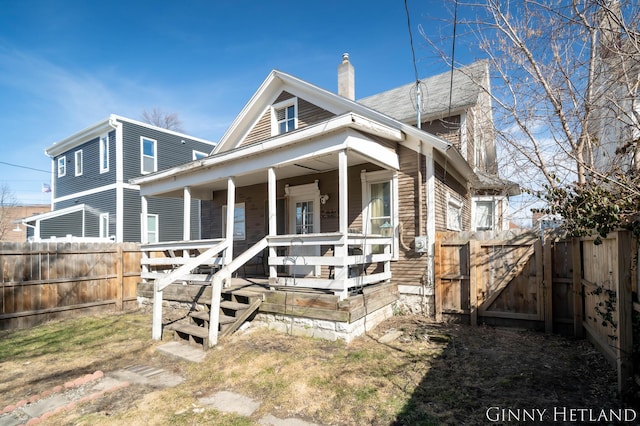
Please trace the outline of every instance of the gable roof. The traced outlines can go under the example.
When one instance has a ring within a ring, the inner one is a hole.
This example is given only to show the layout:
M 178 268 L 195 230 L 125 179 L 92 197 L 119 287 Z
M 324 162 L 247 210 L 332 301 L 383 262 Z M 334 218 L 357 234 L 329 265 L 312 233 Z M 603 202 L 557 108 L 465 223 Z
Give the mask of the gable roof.
M 54 143 L 49 147 L 45 149 L 45 153 L 50 157 L 54 157 L 78 146 L 90 140 L 98 137 L 116 128 L 115 121 L 123 122 L 127 122 L 141 126 L 146 128 L 160 131 L 166 133 L 175 135 L 211 145 L 213 149 L 216 143 L 211 141 L 206 140 L 182 133 L 152 125 L 114 114 L 110 114 L 107 118 L 100 121 L 60 141 Z
M 487 60 L 482 60 L 453 71 L 453 79 L 450 71 L 421 80 L 421 86 L 424 107 L 421 114 L 423 121 L 449 116 L 453 113 L 461 111 L 476 104 L 483 89 L 478 83 L 488 84 L 489 69 Z M 415 122 L 416 113 L 414 96 L 416 83 L 411 83 L 406 85 L 358 100 L 358 103 L 406 123 Z

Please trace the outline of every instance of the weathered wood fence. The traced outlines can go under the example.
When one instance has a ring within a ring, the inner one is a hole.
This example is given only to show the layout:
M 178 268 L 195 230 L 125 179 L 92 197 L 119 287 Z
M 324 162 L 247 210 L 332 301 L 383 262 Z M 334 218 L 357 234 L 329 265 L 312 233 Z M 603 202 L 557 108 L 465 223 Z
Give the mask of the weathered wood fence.
M 548 235 L 543 245 L 542 239 L 532 233 L 513 235 L 509 238 L 481 240 L 439 233 L 436 243 L 436 318 L 442 321 L 452 320 L 476 324 L 514 325 L 588 338 L 617 369 L 619 389 L 623 389 L 633 375 L 633 311 L 640 311 L 636 266 L 633 260 L 636 244 L 628 232 L 614 232 L 595 246 L 593 237 L 565 241 L 555 239 Z
M 0 263 L 2 275 L 0 285 L 0 329 L 26 328 L 52 319 L 99 311 L 120 311 L 136 307 L 136 286 L 140 279 L 140 246 L 135 243 L 62 243 L 58 242 L 40 243 L 5 243 L 0 243 Z

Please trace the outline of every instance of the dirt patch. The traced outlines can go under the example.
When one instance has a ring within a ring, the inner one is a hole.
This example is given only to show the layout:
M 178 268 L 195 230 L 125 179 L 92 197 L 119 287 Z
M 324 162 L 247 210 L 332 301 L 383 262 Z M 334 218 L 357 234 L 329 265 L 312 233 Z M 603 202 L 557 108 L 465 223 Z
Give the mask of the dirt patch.
M 156 342 L 149 341 L 151 318 L 143 313 L 141 318 L 123 316 L 119 321 L 139 323 L 148 319 L 147 333 L 127 335 L 128 348 L 117 338 L 101 338 L 101 349 L 85 357 L 72 344 L 68 353 L 50 354 L 38 353 L 31 357 L 0 360 L 0 396 L 6 402 L 37 392 L 43 382 L 45 387 L 68 376 L 76 377 L 86 369 L 108 371 L 134 364 L 152 365 L 179 373 L 186 380 L 176 387 L 162 390 L 133 386 L 112 393 L 102 399 L 78 406 L 75 410 L 48 419 L 46 424 L 125 424 L 134 425 L 163 424 L 175 426 L 185 424 L 255 425 L 258 419 L 268 415 L 284 418 L 294 417 L 325 425 L 360 425 L 487 424 L 486 411 L 491 407 L 510 409 L 552 409 L 556 407 L 602 409 L 628 407 L 617 400 L 615 373 L 589 342 L 522 330 L 437 324 L 416 316 L 394 317 L 384 322 L 369 334 L 349 344 L 293 336 L 252 328 L 221 341 L 219 346 L 208 351 L 205 361 L 197 364 L 180 361 L 158 354 L 154 349 Z M 222 390 L 234 391 L 261 402 L 259 409 L 250 417 L 225 414 L 202 405 L 199 401 Z M 111 327 L 121 327 L 111 321 Z

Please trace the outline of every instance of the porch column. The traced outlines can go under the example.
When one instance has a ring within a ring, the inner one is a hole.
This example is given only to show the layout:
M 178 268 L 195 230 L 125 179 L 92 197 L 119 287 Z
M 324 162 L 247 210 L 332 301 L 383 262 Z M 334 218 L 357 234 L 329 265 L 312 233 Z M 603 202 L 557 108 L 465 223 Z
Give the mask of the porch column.
M 336 266 L 335 275 L 335 280 L 343 282 L 342 291 L 339 293 L 340 299 L 345 299 L 348 294 L 348 212 L 348 167 L 346 150 L 341 150 L 338 154 L 339 186 L 339 231 L 342 235 L 341 244 L 335 246 L 335 251 L 334 255 L 339 258 L 341 262 L 340 266 Z
M 148 243 L 148 231 L 147 227 L 148 225 L 147 221 L 148 209 L 148 200 L 146 196 L 141 196 L 141 239 L 140 241 L 144 244 Z
M 433 152 L 433 147 L 427 147 L 424 153 L 426 164 L 426 208 L 427 212 L 426 217 L 427 252 L 426 283 L 427 287 L 433 288 L 435 284 L 434 253 L 436 229 L 435 220 L 435 170 Z
M 272 167 L 268 169 L 268 235 L 271 236 L 277 235 L 277 217 L 276 180 L 275 169 Z M 269 279 L 275 281 L 277 278 L 277 269 L 275 265 L 269 265 Z M 275 247 L 268 246 L 268 257 L 274 257 L 277 255 Z
M 187 186 L 183 190 L 183 197 L 184 201 L 183 208 L 183 240 L 186 241 L 191 240 L 191 188 Z
M 158 289 L 158 280 L 154 280 L 153 304 L 152 321 L 152 340 L 161 340 L 162 336 L 162 305 L 163 295 L 162 291 Z M 148 200 L 146 196 L 141 196 L 141 241 L 143 244 L 148 243 L 147 221 L 148 209 Z M 148 266 L 144 263 L 142 266 L 142 274 L 145 275 L 148 271 Z M 142 257 L 148 257 L 148 252 L 144 251 L 142 253 Z
M 228 245 L 227 249 L 225 251 L 224 261 L 226 266 L 233 260 L 233 241 L 234 222 L 235 200 L 235 181 L 234 177 L 230 176 L 227 183 L 227 201 L 226 224 L 225 237 L 227 241 Z

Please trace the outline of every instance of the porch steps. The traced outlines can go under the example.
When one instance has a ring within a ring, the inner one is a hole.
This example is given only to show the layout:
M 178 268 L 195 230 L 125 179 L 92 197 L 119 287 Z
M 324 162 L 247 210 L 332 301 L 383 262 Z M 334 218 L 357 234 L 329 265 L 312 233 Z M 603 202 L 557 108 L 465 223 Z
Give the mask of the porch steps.
M 224 290 L 221 295 L 218 329 L 218 337 L 228 336 L 234 332 L 248 319 L 256 312 L 262 302 L 262 294 L 244 290 Z M 207 309 L 200 311 L 193 311 L 188 314 L 188 322 L 176 322 L 166 327 L 174 332 L 174 339 L 180 341 L 197 346 L 201 346 L 205 351 L 209 347 L 208 342 L 210 322 L 210 305 L 206 304 Z

